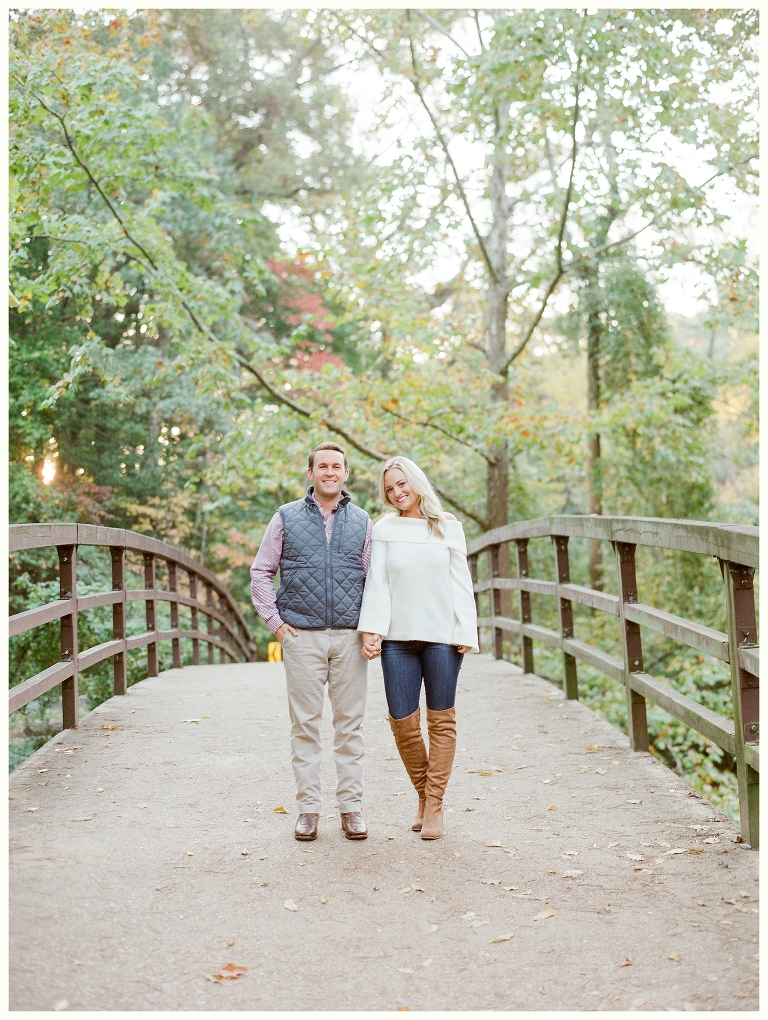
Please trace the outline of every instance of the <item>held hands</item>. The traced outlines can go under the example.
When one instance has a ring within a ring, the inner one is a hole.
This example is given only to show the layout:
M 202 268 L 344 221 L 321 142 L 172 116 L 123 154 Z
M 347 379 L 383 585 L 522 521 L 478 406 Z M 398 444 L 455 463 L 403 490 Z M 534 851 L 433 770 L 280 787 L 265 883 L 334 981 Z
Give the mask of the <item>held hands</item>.
M 362 654 L 366 659 L 371 660 L 377 657 L 381 654 L 381 636 L 374 633 L 362 632 L 363 645 Z
M 471 646 L 463 645 L 459 644 L 457 647 L 459 654 L 467 653 L 471 651 Z
M 298 636 L 298 632 L 294 627 L 284 622 L 276 631 L 275 634 L 282 647 L 286 634 L 289 633 L 294 636 Z

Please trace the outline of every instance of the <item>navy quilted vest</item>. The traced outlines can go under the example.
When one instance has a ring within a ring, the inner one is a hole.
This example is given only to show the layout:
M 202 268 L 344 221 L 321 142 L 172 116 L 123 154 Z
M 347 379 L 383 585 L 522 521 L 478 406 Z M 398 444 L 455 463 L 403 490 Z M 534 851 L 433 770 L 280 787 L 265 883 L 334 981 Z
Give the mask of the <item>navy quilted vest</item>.
M 280 561 L 280 583 L 277 595 L 277 606 L 282 620 L 299 629 L 318 630 L 329 628 L 342 629 L 357 629 L 365 580 L 361 560 L 369 520 L 368 513 L 350 502 L 351 498 L 344 490 L 335 515 L 331 541 L 327 543 L 322 515 L 313 498 L 311 485 L 305 498 L 284 505 L 279 508 L 284 530 L 283 550 Z

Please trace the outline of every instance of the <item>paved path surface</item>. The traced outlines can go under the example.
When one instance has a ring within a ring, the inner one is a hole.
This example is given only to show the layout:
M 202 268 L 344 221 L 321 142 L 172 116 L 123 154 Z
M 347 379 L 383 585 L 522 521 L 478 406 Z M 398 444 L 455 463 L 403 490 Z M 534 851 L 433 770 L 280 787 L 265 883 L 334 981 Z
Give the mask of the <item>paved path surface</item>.
M 654 759 L 629 752 L 625 736 L 544 681 L 484 657 L 468 656 L 458 684 L 459 752 L 447 796 L 447 836 L 427 844 L 408 828 L 416 800 L 392 744 L 378 664 L 372 668 L 366 731 L 369 749 L 365 811 L 371 835 L 364 843 L 344 840 L 334 805 L 331 755 L 324 764 L 327 796 L 319 839 L 307 846 L 292 839 L 295 810 L 282 665 L 270 664 L 189 667 L 146 680 L 92 713 L 77 731 L 58 735 L 10 776 L 11 893 L 10 998 L 12 1010 L 393 1010 L 403 1006 L 414 1010 L 757 1010 L 758 854 L 733 843 L 737 828 Z M 206 979 L 230 962 L 249 969 L 241 978 L 216 983 Z

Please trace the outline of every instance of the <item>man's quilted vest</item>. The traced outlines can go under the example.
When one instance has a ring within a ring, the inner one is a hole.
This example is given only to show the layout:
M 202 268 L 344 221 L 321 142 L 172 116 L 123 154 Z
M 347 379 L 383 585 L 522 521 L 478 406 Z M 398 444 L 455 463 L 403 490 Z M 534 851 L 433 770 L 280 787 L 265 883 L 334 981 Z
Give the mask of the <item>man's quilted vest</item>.
M 369 518 L 367 513 L 350 502 L 351 496 L 343 490 L 337 511 L 333 515 L 334 521 L 331 542 L 327 541 L 322 513 L 312 497 L 313 487 L 309 487 L 306 497 L 279 507 L 284 530 L 283 549 L 280 561 L 280 584 L 277 595 L 277 606 L 282 620 L 299 629 L 316 630 L 329 628 L 354 630 L 358 625 L 365 579 L 361 559 Z

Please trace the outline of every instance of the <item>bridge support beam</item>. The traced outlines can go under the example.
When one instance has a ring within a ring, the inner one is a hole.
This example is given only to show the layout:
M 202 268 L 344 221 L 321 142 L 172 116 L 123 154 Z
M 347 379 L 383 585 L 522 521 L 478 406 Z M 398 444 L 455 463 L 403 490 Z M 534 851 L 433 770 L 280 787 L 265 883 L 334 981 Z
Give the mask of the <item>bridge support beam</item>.
M 746 760 L 745 746 L 759 741 L 759 678 L 743 668 L 739 660 L 739 650 L 757 646 L 757 635 L 754 590 L 754 568 L 731 562 L 721 562 L 721 569 L 725 581 L 728 616 L 728 634 L 736 751 L 741 830 L 743 840 L 756 849 L 759 845 L 759 774 Z
M 126 637 L 125 600 L 125 548 L 114 546 L 110 548 L 112 567 L 112 590 L 122 592 L 123 596 L 122 601 L 114 604 L 112 608 L 113 622 L 113 639 L 125 642 Z M 127 694 L 127 670 L 126 653 L 125 649 L 113 656 L 113 688 L 115 696 Z
M 155 633 L 155 640 L 150 642 L 147 646 L 147 660 L 148 676 L 157 676 L 159 671 L 158 664 L 158 645 L 156 636 L 157 628 L 157 600 L 153 598 L 148 598 L 145 603 L 146 607 L 145 617 L 146 621 L 146 631 Z M 156 587 L 156 561 L 154 553 L 144 553 L 145 589 L 154 591 Z
M 528 539 L 516 539 L 516 557 L 518 578 L 529 578 Z M 523 673 L 534 673 L 533 639 L 523 634 L 521 628 L 521 656 Z M 519 588 L 518 603 L 518 608 L 521 625 L 532 622 L 530 593 Z
M 78 680 L 78 645 L 76 569 L 77 545 L 57 546 L 60 574 L 60 600 L 71 600 L 72 614 L 61 617 L 60 628 L 60 654 L 62 662 L 73 661 L 73 676 L 63 681 L 61 687 L 63 728 L 77 728 L 78 722 L 79 693 Z
M 564 650 L 562 643 L 564 639 L 574 637 L 572 602 L 568 599 L 558 596 L 558 613 L 563 669 L 563 688 L 567 700 L 579 700 L 578 679 L 576 661 L 575 657 Z M 555 556 L 555 572 L 558 585 L 569 584 L 570 580 L 568 545 L 569 539 L 565 536 L 552 536 Z
M 640 628 L 638 624 L 627 619 L 625 613 L 625 605 L 639 602 L 638 598 L 635 563 L 636 544 L 616 541 L 614 545 L 617 565 L 618 591 L 628 719 L 628 735 L 632 751 L 649 751 L 646 702 L 644 697 L 632 689 L 631 674 L 644 672 Z

